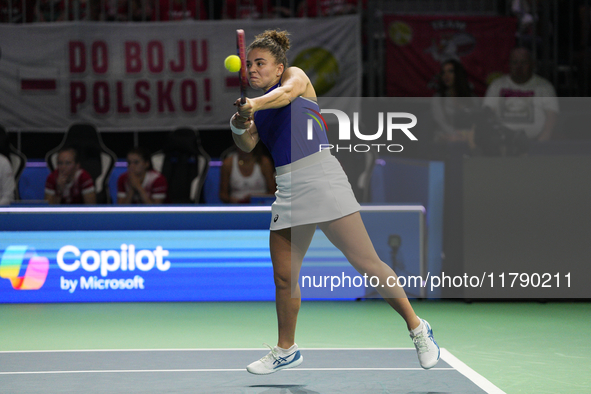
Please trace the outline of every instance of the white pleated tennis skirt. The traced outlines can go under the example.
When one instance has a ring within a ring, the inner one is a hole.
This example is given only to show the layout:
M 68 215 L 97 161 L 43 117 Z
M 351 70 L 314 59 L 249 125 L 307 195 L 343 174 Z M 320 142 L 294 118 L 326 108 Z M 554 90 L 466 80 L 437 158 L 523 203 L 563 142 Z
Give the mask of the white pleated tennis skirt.
M 326 149 L 286 165 L 277 167 L 276 183 L 277 183 L 276 199 L 272 206 L 272 215 L 270 230 L 278 230 L 301 225 L 319 223 L 334 220 L 351 214 L 360 210 L 360 206 L 355 197 L 346 175 L 341 165 L 328 149 Z

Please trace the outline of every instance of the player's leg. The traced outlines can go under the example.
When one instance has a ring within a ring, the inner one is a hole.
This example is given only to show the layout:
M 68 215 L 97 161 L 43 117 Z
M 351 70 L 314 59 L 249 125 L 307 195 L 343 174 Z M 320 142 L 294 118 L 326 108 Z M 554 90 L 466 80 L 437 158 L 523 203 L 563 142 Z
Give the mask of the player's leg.
M 336 220 L 318 225 L 331 242 L 339 249 L 358 272 L 363 275 L 379 277 L 379 284 L 376 289 L 380 294 L 405 320 L 409 329 L 415 328 L 420 323 L 402 288 L 388 285 L 388 277 L 395 277 L 394 271 L 380 259 L 375 250 L 358 212 Z
M 298 282 L 299 273 L 303 259 L 314 234 L 316 225 L 306 225 L 283 230 L 271 231 L 270 240 L 270 248 L 273 267 L 276 292 L 276 307 L 278 323 L 278 344 L 274 347 L 269 347 L 271 351 L 264 357 L 247 366 L 247 370 L 254 374 L 269 374 L 282 369 L 298 366 L 303 360 L 295 341 L 295 333 L 298 314 L 301 302 L 300 290 Z
M 276 304 L 278 324 L 278 346 L 286 349 L 294 345 L 296 323 L 301 301 L 300 291 L 298 280 L 301 264 L 310 244 L 315 231 L 316 225 L 305 225 L 277 231 L 271 231 L 270 238 L 270 248 L 273 267 L 276 292 Z
M 347 216 L 330 222 L 326 222 L 318 225 L 332 243 L 341 250 L 353 267 L 361 274 L 365 274 L 369 277 L 375 276 L 380 280 L 376 289 L 380 294 L 401 316 L 405 321 L 417 348 L 421 365 L 425 368 L 433 367 L 439 358 L 439 348 L 432 337 L 432 332 L 428 323 L 417 317 L 402 288 L 394 286 L 396 275 L 388 265 L 381 261 L 375 250 L 363 223 L 359 212 Z

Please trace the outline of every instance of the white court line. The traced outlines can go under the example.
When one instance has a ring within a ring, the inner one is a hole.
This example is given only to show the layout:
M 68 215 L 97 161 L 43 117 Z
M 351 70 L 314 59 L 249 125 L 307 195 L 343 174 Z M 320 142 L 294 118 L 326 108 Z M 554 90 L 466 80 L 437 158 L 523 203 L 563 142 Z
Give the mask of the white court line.
M 495 385 L 454 356 L 450 352 L 443 348 L 441 348 L 441 359 L 443 360 L 479 387 L 489 394 L 507 394 L 497 387 Z
M 0 372 L 0 375 L 24 375 L 47 374 L 81 374 L 86 373 L 90 374 L 95 373 L 161 373 L 184 372 L 245 372 L 246 368 L 241 368 L 239 369 L 161 369 L 139 370 L 83 370 L 77 371 L 73 370 L 69 371 L 26 371 L 4 372 Z M 300 371 L 425 371 L 421 368 L 295 368 L 293 369 L 287 369 L 283 371 L 295 372 Z M 455 368 L 432 368 L 431 371 L 455 371 Z
M 148 349 L 68 349 L 46 350 L 12 350 L 0 351 L 0 354 L 9 353 L 70 353 L 93 352 L 172 352 L 176 351 L 180 352 L 201 351 L 268 351 L 268 349 L 263 347 L 258 348 L 190 348 Z M 304 348 L 300 347 L 299 350 L 312 351 L 340 350 L 353 351 L 357 351 L 378 350 L 382 351 L 397 350 L 416 350 L 413 348 Z

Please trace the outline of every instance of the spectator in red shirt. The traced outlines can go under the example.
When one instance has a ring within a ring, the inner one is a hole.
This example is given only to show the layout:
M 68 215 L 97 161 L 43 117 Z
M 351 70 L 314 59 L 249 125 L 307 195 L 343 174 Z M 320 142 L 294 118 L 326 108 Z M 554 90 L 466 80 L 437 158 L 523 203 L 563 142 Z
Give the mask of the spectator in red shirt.
M 186 4 L 184 4 L 183 0 L 160 0 L 158 9 L 159 13 L 154 15 L 154 20 L 165 21 L 173 21 L 189 19 L 196 19 L 205 20 L 207 17 L 204 0 L 186 0 Z
M 93 20 L 97 19 L 97 15 L 99 3 L 91 3 L 93 0 L 81 0 L 77 1 L 69 0 L 39 0 L 35 2 L 35 17 L 37 22 L 42 22 L 61 21 L 68 20 L 72 21 L 83 20 Z
M 57 169 L 48 176 L 45 187 L 45 199 L 51 204 L 96 204 L 96 197 L 94 183 L 92 178 L 89 173 L 80 167 L 77 151 L 71 147 L 61 149 L 58 153 Z
M 97 20 L 118 21 L 150 21 L 154 19 L 154 1 L 148 0 L 118 0 L 111 2 L 107 2 L 103 8 L 100 2 L 97 12 Z
M 272 0 L 226 0 L 224 3 L 222 14 L 223 19 L 255 19 L 270 18 L 274 16 L 275 9 L 274 9 Z
M 320 16 L 323 17 L 357 13 L 358 0 L 304 0 L 299 4 L 298 15 L 300 17 L 316 17 Z M 367 1 L 363 0 L 363 7 L 366 8 Z
M 122 174 L 118 179 L 117 185 L 118 189 L 117 200 L 117 204 L 161 204 L 167 201 L 168 184 L 164 176 L 157 171 L 152 169 L 150 152 L 144 148 L 138 147 L 130 150 L 127 155 L 128 171 Z

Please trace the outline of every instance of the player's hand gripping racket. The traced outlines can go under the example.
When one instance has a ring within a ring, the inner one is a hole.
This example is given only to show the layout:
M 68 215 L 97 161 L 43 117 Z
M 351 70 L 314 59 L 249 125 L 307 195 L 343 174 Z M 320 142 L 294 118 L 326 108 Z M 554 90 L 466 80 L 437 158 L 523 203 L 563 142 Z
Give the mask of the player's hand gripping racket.
M 247 78 L 246 62 L 245 41 L 245 34 L 243 29 L 236 30 L 237 46 L 237 54 L 240 59 L 241 67 L 239 72 L 240 92 L 240 102 L 243 106 L 246 102 L 246 93 L 248 81 Z

